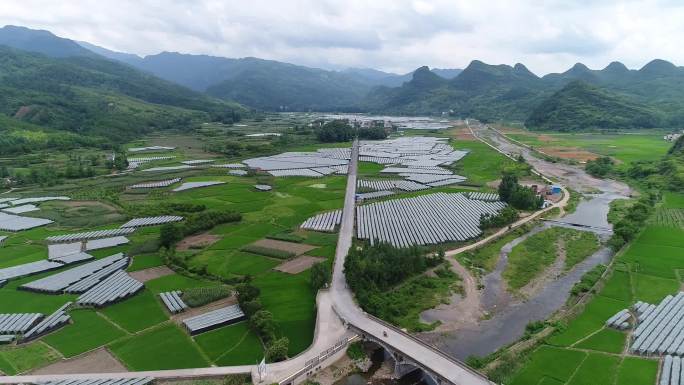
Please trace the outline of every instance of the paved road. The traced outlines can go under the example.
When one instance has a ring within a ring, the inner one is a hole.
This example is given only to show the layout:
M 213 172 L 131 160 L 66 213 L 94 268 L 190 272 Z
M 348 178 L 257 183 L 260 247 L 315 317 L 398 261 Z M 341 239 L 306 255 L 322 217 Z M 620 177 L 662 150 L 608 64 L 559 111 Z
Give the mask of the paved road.
M 352 148 L 352 157 L 349 167 L 348 179 L 342 220 L 336 252 L 335 266 L 331 291 L 335 308 L 340 316 L 348 323 L 379 340 L 407 356 L 424 367 L 428 368 L 453 384 L 460 385 L 491 385 L 492 383 L 479 373 L 421 341 L 363 312 L 355 302 L 350 291 L 347 286 L 344 274 L 344 262 L 352 243 L 354 224 L 355 198 L 358 155 L 358 142 L 355 141 Z

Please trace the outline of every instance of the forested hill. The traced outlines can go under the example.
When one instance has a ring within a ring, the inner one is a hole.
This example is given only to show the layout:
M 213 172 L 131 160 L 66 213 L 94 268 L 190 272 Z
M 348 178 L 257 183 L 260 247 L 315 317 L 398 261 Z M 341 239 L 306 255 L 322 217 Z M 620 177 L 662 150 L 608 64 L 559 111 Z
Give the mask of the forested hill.
M 91 54 L 62 57 L 49 57 L 0 45 L 0 112 L 9 117 L 50 128 L 85 134 L 103 135 L 118 140 L 124 140 L 154 129 L 181 128 L 190 128 L 192 123 L 231 116 L 244 110 L 241 106 L 217 100 L 136 70 L 128 66 Z
M 351 68 L 340 71 L 333 71 L 250 57 L 238 59 L 203 55 L 197 55 L 168 52 L 143 57 L 109 50 L 84 42 L 79 42 L 82 46 L 96 53 L 115 60 L 120 61 L 159 77 L 220 98 L 237 101 L 243 104 L 254 108 L 277 111 L 286 110 L 292 111 L 303 110 L 358 110 L 360 100 L 375 86 L 397 87 L 410 80 L 413 74 L 395 74 L 367 68 Z M 445 79 L 453 78 L 459 73 L 460 69 L 432 69 L 434 73 Z
M 663 125 L 662 116 L 657 111 L 609 91 L 600 89 L 584 81 L 576 80 L 566 85 L 535 108 L 525 122 L 526 126 L 542 129 L 569 131 L 585 129 L 619 129 L 659 127 Z
M 48 31 L 40 30 L 35 30 L 23 27 L 10 25 L 0 28 L 0 45 L 7 46 L 31 52 L 40 53 L 50 57 L 90 56 L 92 57 L 96 56 L 91 51 L 84 48 L 75 42 L 71 40 L 58 37 Z
M 234 59 L 166 52 L 144 58 L 58 37 L 49 32 L 9 26 L 0 29 L 0 42 L 22 51 L 1 51 L 0 76 L 3 81 L 0 111 L 10 116 L 55 128 L 84 132 L 100 132 L 114 136 L 127 135 L 154 128 L 177 127 L 197 119 L 216 119 L 230 121 L 241 107 L 218 100 L 234 100 L 255 109 L 278 111 L 354 111 L 387 114 L 448 114 L 460 117 L 472 117 L 486 122 L 500 120 L 526 122 L 530 128 L 544 128 L 568 131 L 595 128 L 619 128 L 684 127 L 684 69 L 663 60 L 654 60 L 638 70 L 632 70 L 617 61 L 600 70 L 592 70 L 579 62 L 567 71 L 538 77 L 523 65 L 491 65 L 474 59 L 464 70 L 420 68 L 409 74 L 394 74 L 367 68 L 332 71 L 255 58 Z M 126 115 L 139 114 L 136 118 L 142 124 L 129 124 Z M 138 103 L 154 104 L 143 108 L 133 108 Z
M 530 112 L 529 106 L 538 104 L 544 95 L 543 82 L 520 63 L 513 67 L 505 65 L 489 65 L 479 61 L 474 61 L 453 79 L 439 81 L 435 78 L 428 80 L 426 70 L 415 71 L 413 80 L 397 88 L 376 88 L 365 99 L 362 105 L 370 111 L 415 114 L 435 114 L 445 112 L 458 116 L 469 116 L 488 121 L 499 119 L 511 119 L 524 120 Z
M 436 114 L 445 112 L 462 117 L 470 116 L 484 121 L 505 120 L 526 121 L 531 128 L 547 128 L 567 131 L 594 128 L 627 128 L 674 127 L 684 125 L 684 69 L 662 60 L 654 60 L 638 70 L 630 70 L 620 62 L 614 62 L 601 70 L 591 70 L 580 62 L 565 72 L 538 77 L 520 63 L 512 67 L 507 65 L 491 65 L 475 60 L 457 76 L 450 80 L 441 82 L 421 82 L 411 81 L 397 88 L 379 87 L 371 91 L 361 104 L 363 108 L 373 112 L 407 114 Z M 580 80 L 584 85 L 573 84 Z

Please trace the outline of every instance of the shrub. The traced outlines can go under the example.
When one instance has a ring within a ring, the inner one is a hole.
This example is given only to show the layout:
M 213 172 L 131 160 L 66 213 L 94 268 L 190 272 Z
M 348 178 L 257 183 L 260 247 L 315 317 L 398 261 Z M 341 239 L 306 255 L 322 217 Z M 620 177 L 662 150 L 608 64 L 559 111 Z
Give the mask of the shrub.
M 363 346 L 361 342 L 357 341 L 351 344 L 350 344 L 346 352 L 348 357 L 353 360 L 361 360 L 366 358 L 366 354 L 363 348 Z
M 609 157 L 600 157 L 596 159 L 588 161 L 586 164 L 585 169 L 589 174 L 595 177 L 602 178 L 608 175 L 613 169 L 614 161 Z
M 589 271 L 583 275 L 579 282 L 575 283 L 571 290 L 571 295 L 576 296 L 581 295 L 590 291 L 598 281 L 607 268 L 605 265 L 599 264 Z
M 311 269 L 311 274 L 310 281 L 312 288 L 315 292 L 324 287 L 328 283 L 330 282 L 331 276 L 331 271 L 330 266 L 324 262 L 320 262 L 313 265 Z

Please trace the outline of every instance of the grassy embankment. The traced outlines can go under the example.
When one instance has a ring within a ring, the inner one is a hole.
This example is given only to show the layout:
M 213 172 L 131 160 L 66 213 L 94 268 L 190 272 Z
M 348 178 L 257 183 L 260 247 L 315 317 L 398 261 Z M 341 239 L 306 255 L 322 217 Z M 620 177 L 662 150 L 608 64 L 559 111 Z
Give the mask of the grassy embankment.
M 520 289 L 527 285 L 540 275 L 562 255 L 564 259 L 562 270 L 567 271 L 597 251 L 599 247 L 599 241 L 595 234 L 567 228 L 553 227 L 530 236 L 522 242 L 514 247 L 508 257 L 508 264 L 503 273 L 509 288 L 515 291 Z
M 620 385 L 654 384 L 658 369 L 658 359 L 626 356 L 622 353 L 627 341 L 627 333 L 604 328 L 604 321 L 618 311 L 628 307 L 637 301 L 657 303 L 668 294 L 674 294 L 680 289 L 681 279 L 679 272 L 684 266 L 681 256 L 684 251 L 684 228 L 672 226 L 671 222 L 660 223 L 657 214 L 652 221 L 615 261 L 614 267 L 603 286 L 578 316 L 570 321 L 525 360 L 520 370 L 511 377 L 507 383 L 518 385 L 533 383 L 563 384 L 598 383 L 590 374 L 589 365 L 601 376 L 603 383 L 614 383 Z M 663 207 L 670 209 L 684 209 L 684 197 L 676 194 L 666 194 Z M 560 367 L 553 362 L 563 362 L 564 366 Z

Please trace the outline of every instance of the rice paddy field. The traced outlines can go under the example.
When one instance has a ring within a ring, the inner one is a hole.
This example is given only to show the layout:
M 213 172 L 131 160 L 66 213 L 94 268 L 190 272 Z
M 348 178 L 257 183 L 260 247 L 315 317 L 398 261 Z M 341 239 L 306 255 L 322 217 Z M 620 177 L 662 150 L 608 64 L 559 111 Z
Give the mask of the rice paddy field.
M 533 384 L 609 384 L 649 385 L 655 384 L 659 365 L 659 360 L 626 354 L 627 332 L 605 328 L 604 323 L 610 316 L 638 301 L 657 303 L 668 294 L 675 294 L 680 290 L 682 283 L 681 271 L 684 267 L 684 229 L 655 224 L 647 226 L 622 254 L 617 255 L 614 265 L 601 289 L 579 313 L 531 354 L 521 369 L 516 372 L 509 383 L 514 385 Z M 664 207 L 676 207 L 682 204 L 682 195 L 667 194 Z
M 345 178 L 340 176 L 317 179 L 325 188 L 310 187 L 313 181 L 307 178 L 270 179 L 275 191 L 268 193 L 256 193 L 252 187 L 257 179 L 226 176 L 195 176 L 185 180 L 221 179 L 227 184 L 166 195 L 155 201 L 200 203 L 211 209 L 231 209 L 243 213 L 243 220 L 235 224 L 220 225 L 211 230 L 220 240 L 205 248 L 188 250 L 185 256 L 190 267 L 204 266 L 213 275 L 229 279 L 248 275 L 254 277 L 254 284 L 262 290 L 262 299 L 265 309 L 272 312 L 277 323 L 279 335 L 288 337 L 291 341 L 289 355 L 295 355 L 307 348 L 312 341 L 315 318 L 315 297 L 309 285 L 308 271 L 293 275 L 272 271 L 282 261 L 260 255 L 243 252 L 241 248 L 269 235 L 292 230 L 312 214 L 341 207 Z M 156 294 L 165 291 L 219 285 L 215 282 L 173 274 L 146 281 L 145 290 L 129 299 L 99 310 L 74 311 L 72 324 L 42 339 L 47 345 L 66 358 L 105 346 L 130 369 L 147 370 L 166 368 L 237 364 L 251 364 L 264 355 L 261 342 L 243 323 L 222 328 L 207 334 L 192 338 L 174 324 Z M 46 236 L 62 233 L 67 229 L 59 224 L 11 235 L 0 249 L 0 266 L 5 267 L 47 258 L 47 249 L 43 243 Z M 52 312 L 69 300 L 75 299 L 75 295 L 47 295 L 17 290 L 18 286 L 43 276 L 39 275 L 12 281 L 0 290 L 0 308 L 18 312 Z M 317 246 L 311 253 L 323 257 L 332 257 L 336 240 L 333 235 L 302 233 L 298 234 L 305 242 Z M 158 228 L 147 228 L 130 236 L 131 244 L 93 253 L 103 257 L 119 251 L 126 252 L 157 237 Z M 129 271 L 139 271 L 163 265 L 160 254 L 147 254 L 134 255 Z M 136 204 L 142 200 L 140 195 L 124 193 L 119 195 L 119 205 Z M 179 353 L 178 362 L 159 359 L 161 353 Z M 22 364 L 18 369 L 0 368 L 6 374 L 24 370 L 34 364 Z M 159 347 L 157 352 L 140 349 L 143 345 Z M 35 360 L 35 366 L 41 366 L 47 360 Z M 0 352 L 11 352 L 15 349 L 0 348 Z M 4 358 L 13 364 L 13 355 Z

